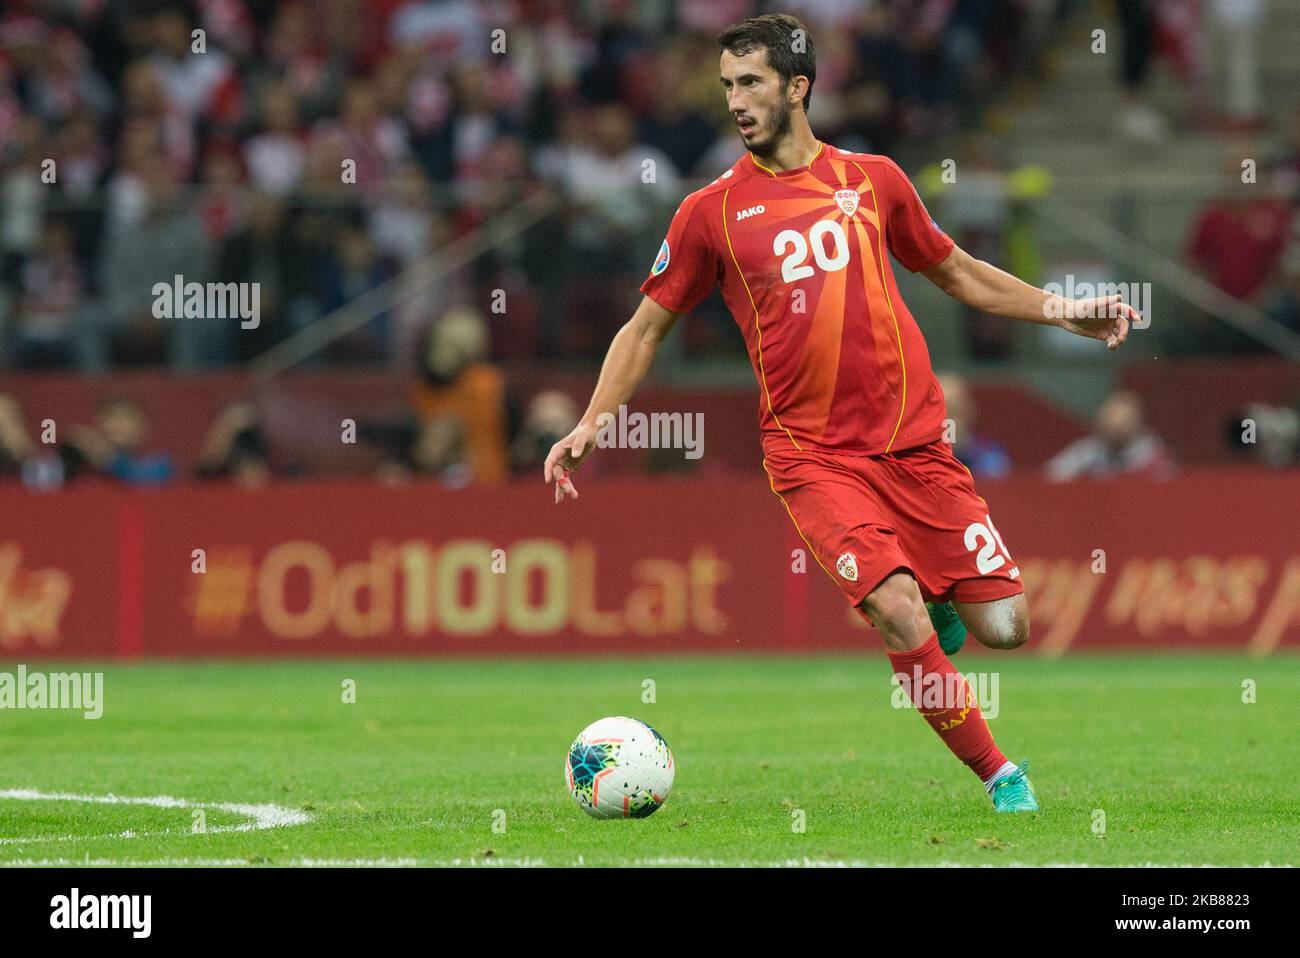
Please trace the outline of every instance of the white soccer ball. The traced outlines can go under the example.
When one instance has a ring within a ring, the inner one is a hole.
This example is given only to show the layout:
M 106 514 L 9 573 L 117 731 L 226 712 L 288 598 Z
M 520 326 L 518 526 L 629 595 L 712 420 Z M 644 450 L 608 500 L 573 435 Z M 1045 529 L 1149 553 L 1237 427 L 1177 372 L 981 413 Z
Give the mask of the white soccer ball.
M 661 735 L 645 723 L 626 717 L 607 717 L 594 722 L 581 732 L 571 746 L 565 764 L 566 779 L 570 793 L 584 811 L 596 818 L 643 818 L 653 813 L 666 799 L 674 781 L 675 769 L 672 753 Z

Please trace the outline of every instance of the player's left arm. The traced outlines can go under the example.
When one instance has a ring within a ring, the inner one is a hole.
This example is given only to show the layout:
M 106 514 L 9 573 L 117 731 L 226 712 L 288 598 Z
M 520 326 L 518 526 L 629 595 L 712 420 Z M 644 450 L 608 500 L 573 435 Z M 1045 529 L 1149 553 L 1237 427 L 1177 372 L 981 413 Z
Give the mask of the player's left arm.
M 927 278 L 947 294 L 976 310 L 1013 319 L 1058 327 L 1081 336 L 1105 341 L 1110 350 L 1117 349 L 1127 338 L 1131 324 L 1140 319 L 1140 314 L 1117 295 L 1083 299 L 1069 299 L 1028 284 L 989 263 L 972 257 L 955 244 L 949 255 L 937 264 L 921 271 Z

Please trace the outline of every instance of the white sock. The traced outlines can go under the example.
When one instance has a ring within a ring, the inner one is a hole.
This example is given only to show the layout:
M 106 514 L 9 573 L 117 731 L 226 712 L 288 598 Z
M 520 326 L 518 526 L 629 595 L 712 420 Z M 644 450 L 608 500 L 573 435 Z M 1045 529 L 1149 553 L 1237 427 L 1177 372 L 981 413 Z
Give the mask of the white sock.
M 984 785 L 988 794 L 992 793 L 995 782 L 1001 778 L 1015 771 L 1017 766 L 1012 761 L 1006 761 L 992 776 L 984 781 Z

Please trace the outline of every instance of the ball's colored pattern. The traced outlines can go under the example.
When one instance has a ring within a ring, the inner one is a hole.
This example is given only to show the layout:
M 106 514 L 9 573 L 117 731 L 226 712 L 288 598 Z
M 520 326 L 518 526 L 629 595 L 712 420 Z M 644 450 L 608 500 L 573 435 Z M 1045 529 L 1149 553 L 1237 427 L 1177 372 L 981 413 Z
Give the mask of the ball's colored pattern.
M 576 794 L 580 794 L 588 804 L 591 800 L 595 775 L 600 771 L 616 765 L 619 746 L 614 743 L 584 745 L 579 738 L 571 748 L 568 759 L 570 788 Z
M 595 722 L 582 732 L 571 746 L 566 761 L 566 782 L 575 800 L 588 814 L 598 818 L 641 818 L 651 815 L 666 799 L 675 775 L 672 753 L 661 735 L 647 724 L 625 717 L 610 717 Z

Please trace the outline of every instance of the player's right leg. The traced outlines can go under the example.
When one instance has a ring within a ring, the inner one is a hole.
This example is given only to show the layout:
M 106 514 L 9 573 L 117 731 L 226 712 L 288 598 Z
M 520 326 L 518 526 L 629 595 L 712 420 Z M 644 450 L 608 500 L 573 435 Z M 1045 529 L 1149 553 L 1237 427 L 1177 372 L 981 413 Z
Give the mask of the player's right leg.
M 925 604 L 930 621 L 939 638 L 940 645 L 946 655 L 953 655 L 962 648 L 968 636 L 967 626 L 953 603 L 949 602 L 929 602 Z
M 861 609 L 878 631 L 889 652 L 905 652 L 917 649 L 924 645 L 933 634 L 926 608 L 915 581 L 910 573 L 901 570 L 892 573 L 862 600 Z

